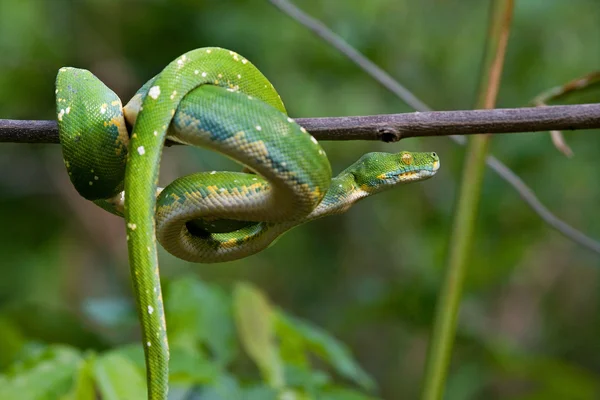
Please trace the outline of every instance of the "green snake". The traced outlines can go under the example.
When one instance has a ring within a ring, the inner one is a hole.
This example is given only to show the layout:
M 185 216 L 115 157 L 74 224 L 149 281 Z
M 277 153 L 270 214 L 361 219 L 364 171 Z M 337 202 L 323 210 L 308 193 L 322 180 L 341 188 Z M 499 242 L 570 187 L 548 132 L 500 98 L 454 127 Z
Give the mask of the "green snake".
M 71 180 L 80 195 L 112 213 L 125 218 L 130 268 L 141 326 L 145 355 L 149 399 L 166 400 L 168 389 L 168 366 L 169 354 L 158 266 L 156 239 L 174 256 L 194 262 L 211 263 L 233 260 L 252 255 L 268 247 L 278 236 L 295 226 L 324 216 L 342 213 L 360 199 L 400 184 L 427 179 L 435 174 L 440 164 L 436 153 L 367 153 L 333 179 L 328 158 L 318 142 L 302 127 L 289 117 L 279 96 L 272 85 L 254 65 L 235 52 L 219 48 L 202 48 L 188 52 L 175 60 L 142 87 L 124 108 L 118 96 L 88 71 L 74 68 L 60 68 L 56 81 L 57 116 L 64 161 Z M 163 189 L 157 187 L 160 159 L 166 138 L 179 143 L 211 149 L 227 156 L 245 166 L 244 172 L 202 172 L 177 179 Z

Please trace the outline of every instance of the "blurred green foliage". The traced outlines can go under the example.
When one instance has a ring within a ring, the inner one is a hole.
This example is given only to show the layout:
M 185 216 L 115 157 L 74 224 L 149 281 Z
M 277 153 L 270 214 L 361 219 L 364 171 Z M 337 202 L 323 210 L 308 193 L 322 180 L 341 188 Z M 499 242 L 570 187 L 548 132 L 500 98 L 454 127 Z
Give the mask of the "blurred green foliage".
M 260 290 L 247 283 L 237 284 L 232 297 L 217 286 L 204 283 L 194 277 L 183 277 L 168 284 L 165 289 L 171 351 L 171 398 L 228 400 L 309 399 L 341 400 L 345 399 L 368 400 L 374 398 L 353 389 L 335 384 L 330 373 L 320 368 L 314 368 L 309 360 L 311 355 L 319 358 L 324 366 L 366 391 L 373 391 L 375 384 L 350 356 L 346 347 L 323 331 L 310 324 L 290 317 L 272 306 Z M 128 344 L 100 353 L 96 351 L 82 351 L 73 346 L 44 344 L 27 340 L 27 330 L 17 323 L 6 320 L 0 326 L 0 333 L 14 339 L 0 345 L 0 350 L 12 351 L 14 360 L 0 375 L 0 398 L 4 400 L 54 399 L 69 400 L 95 400 L 97 392 L 103 400 L 146 399 L 146 384 L 143 374 L 144 366 L 142 344 Z M 247 363 L 251 359 L 263 375 L 259 380 Z M 124 311 L 134 320 L 136 312 L 132 307 Z M 108 330 L 117 329 L 117 325 L 103 325 Z M 237 336 L 247 357 L 242 357 Z M 76 322 L 62 326 L 77 329 Z
M 323 143 L 336 172 L 367 151 L 436 150 L 443 165 L 436 178 L 368 199 L 344 215 L 317 221 L 289 232 L 271 248 L 251 258 L 219 265 L 192 265 L 161 252 L 161 269 L 168 291 L 167 308 L 173 352 L 174 398 L 182 398 L 200 382 L 212 398 L 269 398 L 273 391 L 290 390 L 310 396 L 322 392 L 335 399 L 363 398 L 355 391 L 387 399 L 416 398 L 444 258 L 463 151 L 442 137 L 398 143 Z M 405 112 L 410 110 L 339 54 L 263 0 L 0 0 L 0 118 L 54 119 L 54 77 L 59 67 L 69 65 L 90 69 L 125 100 L 177 55 L 200 46 L 222 46 L 239 52 L 256 64 L 279 90 L 292 117 L 307 117 Z M 126 382 L 127 390 L 140 390 L 141 359 L 133 310 L 122 221 L 83 201 L 69 185 L 58 145 L 0 145 L 0 361 L 2 390 L 15 390 L 7 381 L 12 374 L 47 386 L 26 386 L 55 397 L 91 399 L 90 382 L 94 382 L 107 400 Z M 591 399 L 600 397 L 600 311 L 598 258 L 547 227 L 504 182 L 489 172 L 485 178 L 475 246 L 470 267 L 446 399 Z M 296 1 L 299 6 L 319 18 L 436 109 L 463 109 L 472 107 L 486 31 L 487 1 L 402 0 Z M 498 107 L 523 106 L 544 90 L 598 69 L 600 62 L 600 3 L 596 0 L 533 0 L 517 2 Z M 599 188 L 596 168 L 600 138 L 597 131 L 564 133 L 576 156 L 570 160 L 555 151 L 547 134 L 499 135 L 493 139 L 492 152 L 516 170 L 554 212 L 594 237 L 600 238 Z M 164 152 L 161 181 L 202 169 L 239 168 L 212 152 L 172 147 Z M 347 344 L 368 376 L 352 361 L 346 349 L 321 331 L 290 315 L 314 322 Z M 266 317 L 277 321 L 258 337 L 237 339 L 239 332 L 255 332 Z M 569 97 L 569 102 L 598 102 L 598 90 Z M 243 306 L 256 308 L 234 312 L 236 298 L 255 296 Z M 277 345 L 268 356 L 250 347 Z M 235 286 L 241 279 L 255 286 Z

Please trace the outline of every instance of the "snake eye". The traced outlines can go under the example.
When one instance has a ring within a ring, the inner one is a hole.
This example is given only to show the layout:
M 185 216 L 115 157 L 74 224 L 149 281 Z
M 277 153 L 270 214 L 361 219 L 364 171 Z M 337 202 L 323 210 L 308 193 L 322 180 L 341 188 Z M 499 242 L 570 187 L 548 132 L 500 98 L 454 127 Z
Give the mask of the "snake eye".
M 404 153 L 401 158 L 402 162 L 407 165 L 410 165 L 413 161 L 413 156 L 409 153 Z
M 437 158 L 437 153 L 433 152 L 431 154 L 432 157 Z

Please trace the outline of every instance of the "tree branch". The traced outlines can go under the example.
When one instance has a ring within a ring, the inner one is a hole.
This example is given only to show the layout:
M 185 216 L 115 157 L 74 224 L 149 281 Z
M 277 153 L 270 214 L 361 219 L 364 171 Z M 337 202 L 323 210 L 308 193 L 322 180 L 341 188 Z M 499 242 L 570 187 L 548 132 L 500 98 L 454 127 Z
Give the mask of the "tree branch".
M 405 138 L 431 136 L 440 136 L 488 133 L 507 133 L 600 128 L 600 103 L 579 105 L 505 109 L 453 111 L 411 113 L 365 116 L 334 117 L 328 118 L 299 118 L 295 120 L 319 140 L 380 140 L 386 142 L 395 142 Z M 59 143 L 56 121 L 0 120 L 0 142 L 27 143 Z

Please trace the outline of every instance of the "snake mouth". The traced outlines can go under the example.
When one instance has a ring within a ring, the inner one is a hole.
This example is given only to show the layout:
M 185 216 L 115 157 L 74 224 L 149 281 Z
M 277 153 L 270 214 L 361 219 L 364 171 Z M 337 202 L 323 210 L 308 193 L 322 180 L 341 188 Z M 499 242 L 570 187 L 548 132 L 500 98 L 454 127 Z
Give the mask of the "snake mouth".
M 408 182 L 422 180 L 428 178 L 432 176 L 436 173 L 437 169 L 421 169 L 423 170 L 410 171 L 401 173 L 394 176 L 395 179 L 401 182 Z
M 423 180 L 431 177 L 436 174 L 440 166 L 440 162 L 436 160 L 429 166 L 414 170 L 402 172 L 398 171 L 393 173 L 386 174 L 379 177 L 385 179 L 390 179 L 395 182 L 409 182 Z

